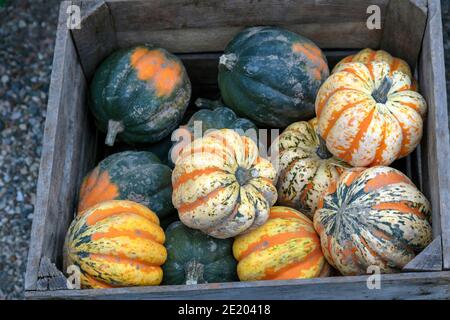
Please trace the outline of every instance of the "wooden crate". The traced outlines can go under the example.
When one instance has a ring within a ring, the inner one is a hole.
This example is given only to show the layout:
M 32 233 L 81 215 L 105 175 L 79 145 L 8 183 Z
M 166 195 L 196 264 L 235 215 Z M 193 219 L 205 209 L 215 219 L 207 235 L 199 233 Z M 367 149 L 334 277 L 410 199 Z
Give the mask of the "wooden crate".
M 450 270 L 450 246 L 450 226 L 449 163 L 447 159 L 450 152 L 440 5 L 440 0 L 285 0 L 227 0 L 148 0 L 120 0 L 96 1 L 65 1 L 61 3 L 38 187 L 26 277 L 26 297 L 33 299 L 61 298 L 156 299 L 343 299 L 393 299 L 450 298 Z M 366 47 L 381 48 L 407 60 L 418 76 L 421 91 L 429 106 L 422 143 L 411 156 L 394 164 L 409 176 L 431 201 L 434 241 L 405 268 L 403 273 L 381 276 L 381 289 L 368 289 L 366 282 L 369 276 L 337 277 L 297 280 L 221 283 L 186 286 L 167 286 L 85 290 L 69 290 L 62 272 L 62 247 L 65 234 L 74 215 L 78 188 L 82 178 L 109 150 L 104 148 L 101 134 L 97 133 L 86 105 L 86 94 L 89 81 L 98 63 L 115 49 L 145 42 L 164 47 L 180 56 L 186 66 L 193 85 L 193 98 L 199 95 L 210 96 L 217 94 L 217 69 L 218 57 L 229 40 L 243 27 L 256 25 L 278 25 L 306 36 L 323 48 L 331 66 L 344 56 Z M 382 29 L 369 30 L 366 26 L 367 8 L 375 4 L 381 9 Z M 69 30 L 67 26 L 68 7 L 73 4 L 80 6 L 82 16 L 81 29 Z

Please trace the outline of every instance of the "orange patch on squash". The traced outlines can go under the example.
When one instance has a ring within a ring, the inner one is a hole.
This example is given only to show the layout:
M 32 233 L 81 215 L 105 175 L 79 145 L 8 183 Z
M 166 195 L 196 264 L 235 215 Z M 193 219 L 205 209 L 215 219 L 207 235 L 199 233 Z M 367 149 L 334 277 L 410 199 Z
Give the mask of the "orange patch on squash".
M 90 257 L 93 261 L 106 262 L 110 264 L 114 264 L 115 263 L 120 264 L 124 264 L 132 266 L 141 271 L 145 273 L 156 272 L 154 271 L 160 272 L 160 265 L 151 264 L 145 261 L 138 259 L 132 258 L 134 259 L 128 257 L 123 254 L 112 255 L 102 254 L 96 254 L 90 253 Z
M 127 237 L 131 239 L 144 239 L 152 241 L 157 243 L 161 243 L 154 235 L 148 232 L 141 230 L 120 230 L 113 227 L 109 228 L 107 232 L 100 232 L 94 233 L 90 238 L 94 241 L 105 238 Z
M 225 190 L 225 187 L 220 187 L 206 195 L 202 197 L 200 197 L 196 200 L 190 203 L 186 203 L 181 205 L 178 209 L 179 214 L 182 215 L 186 213 L 187 212 L 191 211 L 204 204 L 209 200 L 213 198 Z
M 78 207 L 78 214 L 101 202 L 116 199 L 120 195 L 118 186 L 114 184 L 110 181 L 110 177 L 107 171 L 102 172 L 99 176 L 99 171 L 97 167 L 90 175 L 86 178 L 81 187 L 80 194 L 80 199 Z
M 83 274 L 83 276 L 88 285 L 93 288 L 112 288 L 114 287 L 106 283 L 96 279 L 91 276 L 87 274 Z
M 90 213 L 86 220 L 86 224 L 89 226 L 93 225 L 102 220 L 112 216 L 124 213 L 130 213 L 135 214 L 144 218 L 155 224 L 159 225 L 159 220 L 155 213 L 150 210 L 142 205 L 137 205 L 137 202 L 135 206 L 129 206 L 121 205 L 119 199 L 114 205 L 109 207 L 103 208 L 100 206 Z
M 403 183 L 412 184 L 412 182 L 404 175 L 399 172 L 393 171 L 391 171 L 387 173 L 381 173 L 376 176 L 368 181 L 365 186 L 364 189 L 365 192 L 370 192 L 378 189 L 385 186 L 398 183 Z
M 381 163 L 383 159 L 383 152 L 386 150 L 387 146 L 386 141 L 385 143 L 386 135 L 386 122 L 384 122 L 383 127 L 383 131 L 381 140 L 380 144 L 377 149 L 373 160 L 372 165 L 376 165 Z
M 417 208 L 411 207 L 408 201 L 402 201 L 398 202 L 388 202 L 376 204 L 375 205 L 371 207 L 376 210 L 394 210 L 398 211 L 402 213 L 415 215 L 421 218 L 425 218 L 424 214 Z
M 301 220 L 307 224 L 312 226 L 312 221 L 304 215 L 297 211 L 288 207 L 278 206 L 274 207 L 272 207 L 270 211 L 269 219 L 284 218 L 293 218 Z
M 154 88 L 157 95 L 160 96 L 167 96 L 171 94 L 181 79 L 182 70 L 181 66 L 178 62 L 170 60 L 163 52 L 156 50 L 150 50 L 142 47 L 136 49 L 130 57 L 130 62 L 134 69 L 136 70 L 138 79 L 144 81 L 151 83 Z
M 321 80 L 322 76 L 321 77 L 322 72 L 320 71 L 327 70 L 328 66 L 322 57 L 321 50 L 312 44 L 304 43 L 304 44 L 296 42 L 292 44 L 292 51 L 297 54 L 302 54 L 311 61 L 311 63 L 319 68 L 319 70 L 313 73 L 313 77 L 318 80 Z
M 323 109 L 326 105 L 331 97 L 336 93 L 343 90 L 354 90 L 354 89 L 346 87 L 339 87 L 337 88 L 326 95 L 318 105 L 316 111 L 317 117 L 320 117 L 321 113 Z
M 199 176 L 204 175 L 208 175 L 212 173 L 222 172 L 223 170 L 219 168 L 215 167 L 208 167 L 210 168 L 198 169 L 194 170 L 188 173 L 186 173 L 180 176 L 178 180 L 176 180 L 173 184 L 173 189 L 176 189 L 188 181 L 196 178 Z

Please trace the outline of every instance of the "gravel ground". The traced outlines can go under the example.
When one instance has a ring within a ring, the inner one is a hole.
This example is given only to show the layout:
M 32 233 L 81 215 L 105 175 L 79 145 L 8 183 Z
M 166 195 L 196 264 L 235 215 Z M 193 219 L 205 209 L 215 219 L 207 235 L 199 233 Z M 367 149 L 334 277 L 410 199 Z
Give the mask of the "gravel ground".
M 35 197 L 47 98 L 53 51 L 59 0 L 14 0 L 14 5 L 0 9 L 0 173 L 0 298 L 14 299 L 23 297 L 23 275 L 25 271 L 29 237 L 33 215 L 33 205 Z M 443 4 L 444 30 L 447 70 L 447 79 L 450 79 L 450 0 L 441 0 Z M 450 94 L 450 81 L 448 81 L 448 91 Z

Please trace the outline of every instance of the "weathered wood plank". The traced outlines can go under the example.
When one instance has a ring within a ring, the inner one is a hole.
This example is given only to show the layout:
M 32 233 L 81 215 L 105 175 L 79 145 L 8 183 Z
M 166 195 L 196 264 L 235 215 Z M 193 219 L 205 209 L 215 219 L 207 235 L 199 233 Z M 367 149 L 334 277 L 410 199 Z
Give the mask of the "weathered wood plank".
M 74 4 L 80 5 L 81 11 L 81 28 L 71 30 L 72 35 L 86 78 L 89 80 L 98 64 L 117 47 L 115 30 L 112 18 L 110 14 L 109 9 L 105 1 L 99 0 L 91 1 L 75 1 Z
M 383 34 L 381 40 L 381 48 L 387 51 L 393 55 L 401 58 L 405 60 L 409 63 L 410 67 L 414 69 L 418 60 L 427 19 L 427 7 L 423 0 L 398 0 L 394 1 L 390 1 L 386 9 L 386 15 L 384 24 L 382 24 Z
M 116 35 L 118 46 L 123 48 L 142 43 L 148 43 L 157 46 L 163 47 L 172 52 L 179 53 L 210 52 L 223 51 L 230 40 L 240 31 L 245 27 L 243 26 L 232 26 L 204 28 L 171 29 L 165 30 L 130 30 L 124 31 L 118 30 Z M 281 24 L 277 25 L 302 35 L 312 40 L 321 48 L 344 49 L 364 48 L 367 47 L 375 48 L 379 47 L 381 38 L 381 30 L 368 30 L 365 22 L 344 22 L 340 23 L 327 23 L 295 24 L 291 25 Z
M 428 17 L 427 26 L 424 37 L 419 66 L 419 76 L 421 91 L 428 104 L 428 113 L 425 124 L 425 133 L 422 144 L 423 184 L 423 190 L 428 197 L 432 206 L 433 232 L 435 236 L 442 235 L 443 263 L 444 269 L 450 269 L 450 181 L 449 177 L 450 167 L 448 157 L 450 153 L 448 119 L 446 92 L 445 71 L 440 4 L 440 0 L 428 0 Z
M 61 4 L 51 80 L 40 168 L 37 189 L 37 195 L 30 244 L 26 277 L 26 290 L 36 290 L 39 269 L 42 259 L 46 257 L 58 263 L 61 259 L 62 249 L 65 233 L 73 217 L 74 201 L 74 195 L 77 189 L 84 160 L 80 156 L 82 152 L 82 141 L 89 132 L 83 130 L 87 113 L 85 108 L 86 84 L 82 69 L 78 62 L 75 48 L 66 25 L 67 12 L 66 10 L 71 1 L 66 1 Z
M 439 236 L 434 239 L 430 245 L 426 248 L 412 260 L 403 268 L 403 271 L 442 271 L 442 247 L 441 236 Z
M 353 299 L 357 300 L 374 299 L 450 299 L 450 272 L 426 272 L 424 273 L 412 273 L 381 275 L 380 289 L 368 289 L 368 276 L 319 278 L 310 279 L 274 281 L 238 282 L 230 283 L 206 284 L 187 286 L 166 286 L 125 288 L 94 290 L 71 290 L 40 292 L 26 292 L 27 299 L 144 299 L 211 300 L 215 299 L 236 300 L 267 300 L 280 299 L 284 300 L 299 299 L 312 300 L 335 299 Z
M 67 290 L 67 282 L 65 277 L 50 260 L 50 259 L 44 256 L 41 260 L 38 277 L 36 290 Z

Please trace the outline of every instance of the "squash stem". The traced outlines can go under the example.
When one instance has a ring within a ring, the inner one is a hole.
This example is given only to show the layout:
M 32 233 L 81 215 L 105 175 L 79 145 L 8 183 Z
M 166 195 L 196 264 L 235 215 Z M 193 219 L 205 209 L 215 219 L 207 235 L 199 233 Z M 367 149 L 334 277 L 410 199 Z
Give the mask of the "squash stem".
M 377 103 L 382 103 L 382 104 L 386 103 L 388 94 L 392 86 L 392 81 L 390 77 L 389 76 L 385 76 L 385 77 L 382 81 L 379 87 L 372 92 L 372 96 Z
M 186 279 L 186 285 L 189 285 L 202 283 L 206 283 L 207 282 L 203 279 L 204 269 L 204 265 L 198 262 L 197 260 L 193 259 L 187 263 L 185 267 Z
M 326 146 L 326 143 L 324 139 L 320 136 L 319 137 L 319 142 L 320 140 L 319 146 L 316 151 L 316 154 L 322 159 L 328 159 L 332 157 L 333 155 L 331 154 Z
M 211 100 L 202 98 L 198 98 L 195 102 L 195 105 L 199 108 L 204 109 L 208 109 L 213 110 L 219 107 L 222 107 L 223 105 L 220 100 Z
M 236 54 L 232 53 L 228 54 L 225 54 L 221 56 L 220 55 L 219 63 L 220 65 L 224 65 L 228 70 L 232 70 L 235 65 L 237 61 L 237 57 Z
M 117 134 L 123 132 L 124 130 L 124 128 L 122 122 L 118 121 L 110 120 L 108 122 L 108 126 L 107 135 L 105 140 L 105 144 L 113 147 Z

